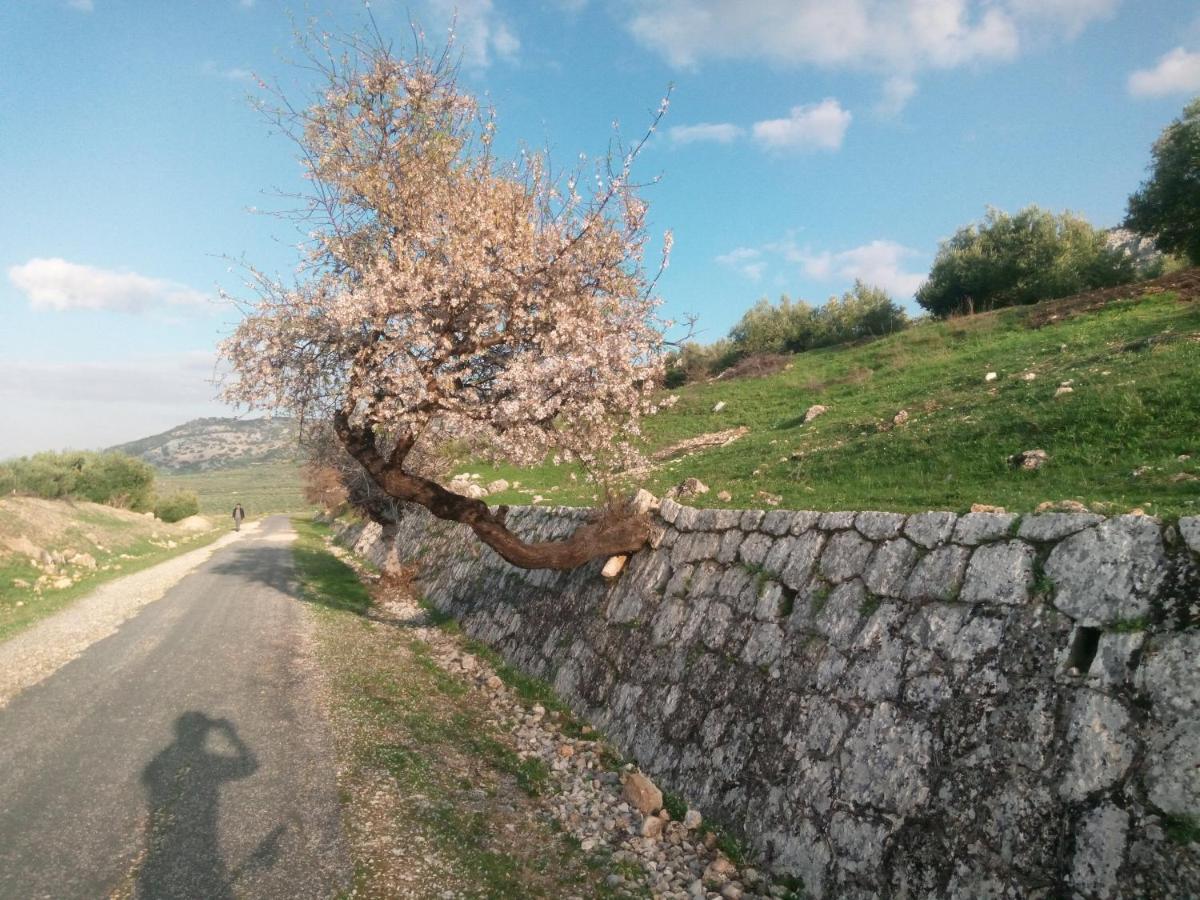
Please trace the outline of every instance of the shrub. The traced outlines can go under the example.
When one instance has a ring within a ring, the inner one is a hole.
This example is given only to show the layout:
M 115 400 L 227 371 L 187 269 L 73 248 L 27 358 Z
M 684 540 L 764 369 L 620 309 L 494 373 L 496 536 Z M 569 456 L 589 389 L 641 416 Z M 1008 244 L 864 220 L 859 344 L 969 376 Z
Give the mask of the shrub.
M 70 452 L 45 452 L 11 461 L 0 467 L 0 486 L 4 493 L 18 493 L 48 499 L 79 499 L 142 511 L 151 508 L 155 471 L 146 463 L 123 453 Z
M 193 492 L 187 491 L 179 491 L 158 500 L 154 507 L 154 515 L 165 523 L 174 523 L 199 513 L 199 507 L 197 495 Z
M 1056 215 L 1032 205 L 1011 216 L 1001 210 L 989 209 L 983 221 L 962 227 L 948 240 L 941 244 L 929 276 L 916 293 L 917 302 L 935 316 L 941 317 L 1032 303 L 1132 281 L 1137 275 L 1135 262 L 1124 253 L 1107 245 L 1104 233 L 1092 227 L 1086 220 L 1067 212 Z

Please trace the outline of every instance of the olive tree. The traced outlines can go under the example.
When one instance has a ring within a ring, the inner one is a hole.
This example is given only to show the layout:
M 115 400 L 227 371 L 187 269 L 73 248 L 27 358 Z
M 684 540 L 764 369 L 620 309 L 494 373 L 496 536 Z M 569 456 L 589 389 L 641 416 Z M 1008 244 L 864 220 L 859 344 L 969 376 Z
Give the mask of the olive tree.
M 422 505 L 438 517 L 463 523 L 507 561 L 526 568 L 570 569 L 594 558 L 636 551 L 649 537 L 648 521 L 614 505 L 565 540 L 528 544 L 506 526 L 506 511 L 450 491 L 415 461 L 441 441 L 465 442 L 479 452 L 525 466 L 546 459 L 577 460 L 599 472 L 633 462 L 641 417 L 654 412 L 665 344 L 652 277 L 644 266 L 647 209 L 630 170 L 648 135 L 628 149 L 617 140 L 596 169 L 555 174 L 545 153 L 524 150 L 505 161 L 496 151 L 494 115 L 462 89 L 448 51 L 430 53 L 420 44 L 402 56 L 377 37 L 317 48 L 322 86 L 307 106 L 290 105 L 284 97 L 271 114 L 296 143 L 311 192 L 303 209 L 311 239 L 297 276 L 285 283 L 252 269 L 255 298 L 221 352 L 232 370 L 225 395 L 235 402 L 330 422 L 343 448 L 387 497 Z M 671 245 L 669 232 L 664 238 L 660 273 Z M 665 100 L 649 128 L 666 112 Z
M 1181 116 L 1166 127 L 1153 146 L 1150 178 L 1129 199 L 1125 226 L 1139 233 L 1153 237 L 1159 250 L 1184 256 L 1194 265 L 1200 265 L 1200 98 L 1196 98 L 1185 107 Z

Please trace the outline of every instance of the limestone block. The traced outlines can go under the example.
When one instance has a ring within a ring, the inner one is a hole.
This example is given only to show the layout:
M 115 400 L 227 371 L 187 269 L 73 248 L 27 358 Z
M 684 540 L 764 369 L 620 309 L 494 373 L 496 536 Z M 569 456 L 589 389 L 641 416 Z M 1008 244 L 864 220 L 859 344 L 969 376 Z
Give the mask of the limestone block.
M 825 542 L 825 535 L 818 531 L 808 531 L 794 538 L 790 545 L 790 554 L 780 572 L 780 577 L 784 584 L 794 590 L 799 590 L 808 583 Z
M 883 702 L 873 707 L 870 713 L 846 737 L 839 758 L 842 774 L 841 793 L 862 803 L 903 815 L 909 815 L 925 806 L 929 798 L 928 773 L 933 751 L 933 738 L 928 728 L 919 721 L 907 716 L 893 703 Z
M 761 621 L 776 621 L 787 613 L 789 603 L 782 586 L 777 582 L 772 581 L 764 584 L 760 590 L 754 613 L 755 619 Z
M 758 530 L 759 526 L 766 514 L 764 510 L 744 510 L 738 526 L 743 530 L 749 532 Z
M 1167 814 L 1186 816 L 1200 816 L 1200 722 L 1186 720 L 1169 729 L 1151 728 L 1146 743 L 1146 765 L 1141 775 L 1149 801 Z
M 700 629 L 700 636 L 705 646 L 714 651 L 723 651 L 733 617 L 733 611 L 729 605 L 720 601 L 709 603 L 706 618 Z
M 1189 549 L 1194 553 L 1200 554 L 1200 516 L 1193 516 L 1191 517 L 1185 517 L 1180 519 L 1178 525 L 1180 533 Z
M 1045 572 L 1055 585 L 1054 606 L 1083 625 L 1104 626 L 1118 621 L 1144 617 L 1151 611 L 1151 600 L 1166 574 L 1166 562 L 1159 523 L 1147 517 L 1121 516 L 1067 538 L 1056 546 L 1046 561 Z
M 709 509 L 704 511 L 708 515 L 704 518 L 706 529 L 722 531 L 738 527 L 743 515 L 743 511 L 731 509 Z
M 813 511 L 793 511 L 792 520 L 790 531 L 793 535 L 799 535 L 812 529 L 817 527 L 821 517 L 821 513 Z
M 1019 541 L 1009 541 L 986 545 L 975 550 L 968 565 L 963 588 L 958 599 L 968 603 L 992 603 L 1018 605 L 1028 601 L 1034 581 L 1034 569 L 1035 551 L 1031 546 Z
M 933 550 L 919 561 L 906 582 L 902 595 L 905 599 L 918 602 L 955 600 L 959 596 L 971 551 L 967 548 L 949 544 Z
M 761 566 L 774 543 L 774 539 L 767 535 L 757 532 L 748 535 L 739 547 L 738 554 L 741 561 L 747 565 L 754 566 Z
M 1144 644 L 1146 636 L 1144 632 L 1107 632 L 1100 635 L 1096 655 L 1088 673 L 1089 681 L 1103 689 L 1114 690 L 1127 684 L 1131 678 L 1134 660 Z
M 765 570 L 773 575 L 779 574 L 785 566 L 798 539 L 788 535 L 777 539 L 761 564 Z
M 1085 812 L 1076 831 L 1075 852 L 1072 863 L 1071 884 L 1078 892 L 1098 900 L 1117 897 L 1121 894 L 1117 877 L 1125 855 L 1129 818 L 1128 813 L 1109 802 Z
M 907 537 L 926 549 L 934 549 L 949 540 L 953 532 L 958 517 L 955 513 L 932 511 L 913 515 L 908 518 L 904 530 Z
M 990 541 L 998 540 L 1007 536 L 1017 518 L 1015 514 L 982 512 L 972 512 L 959 518 L 955 527 L 952 538 L 955 543 L 973 546 Z
M 857 530 L 870 540 L 875 541 L 889 540 L 898 537 L 905 523 L 906 516 L 896 513 L 867 511 L 858 513 L 853 524 Z
M 814 618 L 814 629 L 828 639 L 831 644 L 843 650 L 849 648 L 859 628 L 862 607 L 866 596 L 864 588 L 860 581 L 854 580 L 840 585 L 833 589 Z
M 860 536 L 857 532 L 847 531 L 835 534 L 831 537 L 825 547 L 820 564 L 821 574 L 830 581 L 836 584 L 857 576 L 862 573 L 875 546 Z
M 673 499 L 669 498 L 663 498 L 660 503 L 659 514 L 667 523 L 671 524 L 675 523 L 679 513 L 684 507 Z
M 700 530 L 700 525 L 701 515 L 704 511 L 688 506 L 680 505 L 673 524 L 678 531 L 685 532 Z
M 737 551 L 745 537 L 744 533 L 737 529 L 730 529 L 721 536 L 720 543 L 717 553 L 716 558 L 719 563 L 726 564 L 732 563 L 737 557 Z
M 761 522 L 759 529 L 771 535 L 780 536 L 788 533 L 791 527 L 793 514 L 790 510 L 776 509 L 767 512 Z
M 1067 800 L 1078 801 L 1097 791 L 1107 789 L 1124 775 L 1133 761 L 1136 744 L 1129 732 L 1130 716 L 1118 700 L 1086 689 L 1079 693 L 1073 706 L 1068 725 L 1066 741 L 1068 747 L 1067 770 L 1059 787 L 1059 794 Z
M 1152 636 L 1143 652 L 1143 658 L 1136 675 L 1137 688 L 1149 697 L 1152 703 L 1151 714 L 1156 721 L 1171 725 L 1182 720 L 1200 718 L 1200 633 L 1193 631 L 1173 634 Z
M 1027 516 L 1023 518 L 1018 529 L 1018 537 L 1035 542 L 1045 542 L 1056 541 L 1103 521 L 1103 517 L 1097 514 L 1053 512 Z
M 904 538 L 897 538 L 888 541 L 877 548 L 865 570 L 864 581 L 868 589 L 873 593 L 881 596 L 900 597 L 909 575 L 917 561 L 918 553 L 916 546 Z M 895 529 L 899 532 L 899 523 Z
M 779 657 L 783 642 L 783 631 L 781 627 L 773 623 L 763 622 L 755 625 L 752 629 L 748 640 L 742 652 L 742 658 L 746 663 L 756 666 L 768 666 L 774 663 Z
M 821 529 L 826 530 L 841 530 L 851 528 L 855 517 L 856 513 L 852 512 L 826 512 L 821 515 L 818 524 Z

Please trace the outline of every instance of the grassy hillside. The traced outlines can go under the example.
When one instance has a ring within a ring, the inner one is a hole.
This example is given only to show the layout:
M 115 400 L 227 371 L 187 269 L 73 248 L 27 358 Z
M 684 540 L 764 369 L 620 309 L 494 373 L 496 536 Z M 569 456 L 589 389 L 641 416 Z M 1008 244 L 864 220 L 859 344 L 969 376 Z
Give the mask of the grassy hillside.
M 0 641 L 85 594 L 106 580 L 137 571 L 215 539 L 228 530 L 197 518 L 170 526 L 147 515 L 86 502 L 13 497 L 0 500 Z
M 175 473 L 201 472 L 274 462 L 288 462 L 296 459 L 296 429 L 293 420 L 270 417 L 247 419 L 213 417 L 193 420 L 164 432 L 110 448 L 142 459 L 160 470 Z
M 211 471 L 175 474 L 160 473 L 156 482 L 156 489 L 161 496 L 179 490 L 195 491 L 199 500 L 201 513 L 219 518 L 228 516 L 235 503 L 241 502 L 249 516 L 253 517 L 265 514 L 306 510 L 312 506 L 303 499 L 299 466 L 291 462 L 279 461 L 216 469 Z
M 689 437 L 744 426 L 750 432 L 735 443 L 660 465 L 635 480 L 660 494 L 686 477 L 697 476 L 712 489 L 698 503 L 714 506 L 762 506 L 764 493 L 779 496 L 783 507 L 826 509 L 963 509 L 980 502 L 1025 512 L 1045 501 L 1075 500 L 1112 513 L 1138 507 L 1155 514 L 1200 512 L 1200 302 L 1169 292 L 1100 306 L 1067 300 L 917 326 L 901 334 L 856 346 L 823 349 L 795 356 L 789 369 L 766 377 L 714 381 L 680 388 L 678 405 L 647 423 L 647 443 L 652 452 Z M 474 465 L 484 482 L 501 476 L 521 487 L 489 498 L 489 502 L 528 503 L 535 493 L 556 504 L 591 503 L 595 490 L 570 468 L 546 466 L 528 470 Z M 1012 468 L 1007 457 L 1031 449 L 1045 449 L 1050 460 L 1036 472 Z M 804 412 L 816 403 L 829 409 L 806 426 Z M 722 489 L 733 496 L 727 503 L 716 499 Z M 903 410 L 908 421 L 893 424 Z

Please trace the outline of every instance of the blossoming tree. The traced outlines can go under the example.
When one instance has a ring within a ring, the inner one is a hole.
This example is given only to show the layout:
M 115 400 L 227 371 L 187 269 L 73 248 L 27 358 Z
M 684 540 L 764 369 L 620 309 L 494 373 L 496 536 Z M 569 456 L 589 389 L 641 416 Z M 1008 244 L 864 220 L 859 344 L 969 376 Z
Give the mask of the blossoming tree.
M 644 267 L 647 209 L 629 175 L 645 138 L 629 150 L 618 144 L 591 176 L 582 167 L 559 177 L 543 153 L 523 152 L 505 163 L 496 157 L 494 115 L 461 89 L 448 53 L 396 55 L 381 40 L 355 41 L 322 62 L 323 90 L 306 109 L 281 104 L 276 119 L 296 141 L 311 190 L 302 212 L 314 225 L 298 276 L 287 284 L 252 269 L 256 298 L 221 351 L 232 371 L 224 393 L 234 402 L 331 422 L 341 444 L 386 494 L 468 526 L 507 561 L 525 568 L 570 569 L 594 558 L 635 551 L 648 539 L 649 523 L 626 508 L 611 508 L 563 541 L 527 543 L 506 527 L 506 512 L 449 491 L 416 462 L 438 442 L 466 439 L 477 451 L 523 465 L 554 455 L 598 470 L 630 463 L 641 417 L 653 412 L 665 341 L 651 278 Z M 662 267 L 671 245 L 666 234 Z

